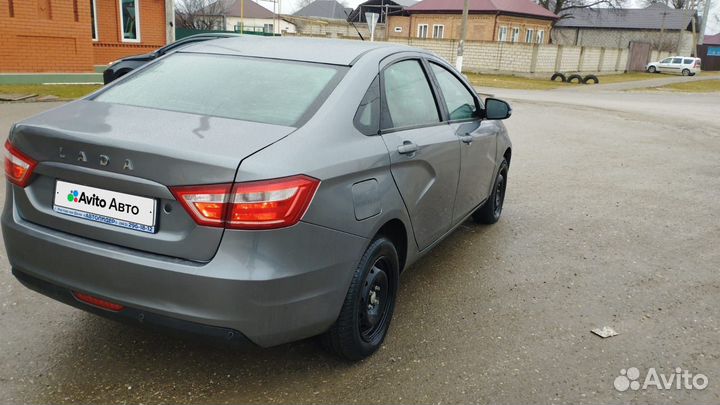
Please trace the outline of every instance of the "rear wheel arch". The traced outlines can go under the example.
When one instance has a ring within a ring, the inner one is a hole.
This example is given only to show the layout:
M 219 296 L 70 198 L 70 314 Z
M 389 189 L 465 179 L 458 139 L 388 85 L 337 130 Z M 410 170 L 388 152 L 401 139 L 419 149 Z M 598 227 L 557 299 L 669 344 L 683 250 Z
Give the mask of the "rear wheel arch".
M 386 237 L 394 244 L 398 254 L 399 264 L 399 268 L 401 272 L 404 269 L 407 258 L 408 246 L 408 230 L 405 225 L 400 219 L 394 218 L 384 223 L 379 229 L 373 239 L 374 239 L 381 235 Z

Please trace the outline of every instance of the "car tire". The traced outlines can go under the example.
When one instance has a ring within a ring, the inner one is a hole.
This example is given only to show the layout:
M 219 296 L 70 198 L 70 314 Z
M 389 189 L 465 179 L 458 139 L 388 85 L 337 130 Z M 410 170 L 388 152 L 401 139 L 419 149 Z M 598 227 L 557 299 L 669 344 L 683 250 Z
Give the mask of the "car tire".
M 647 68 L 647 72 L 652 73 L 657 73 L 657 68 L 654 66 L 650 66 Z
M 572 83 L 575 81 L 579 84 L 583 82 L 583 77 L 577 74 L 573 74 L 569 76 L 568 75 L 567 82 Z
M 551 81 L 556 81 L 556 79 L 560 79 L 562 83 L 563 82 L 566 82 L 566 78 L 564 74 L 560 73 L 554 73 L 551 77 Z
M 365 252 L 356 269 L 338 318 L 322 338 L 325 347 L 344 359 L 355 361 L 371 356 L 382 345 L 391 321 L 398 289 L 399 273 L 399 258 L 394 244 L 387 237 L 379 236 L 373 240 Z
M 588 84 L 591 80 L 593 83 L 594 84 L 598 84 L 599 82 L 599 80 L 597 76 L 590 74 L 591 75 L 586 75 L 582 80 L 583 84 Z
M 682 71 L 682 75 L 685 76 L 690 76 L 691 73 L 689 69 L 683 69 Z
M 477 223 L 486 224 L 494 224 L 499 220 L 502 213 L 507 183 L 509 166 L 506 160 L 504 158 L 498 170 L 495 181 L 493 185 L 493 190 L 486 203 L 475 211 L 472 215 L 473 220 Z

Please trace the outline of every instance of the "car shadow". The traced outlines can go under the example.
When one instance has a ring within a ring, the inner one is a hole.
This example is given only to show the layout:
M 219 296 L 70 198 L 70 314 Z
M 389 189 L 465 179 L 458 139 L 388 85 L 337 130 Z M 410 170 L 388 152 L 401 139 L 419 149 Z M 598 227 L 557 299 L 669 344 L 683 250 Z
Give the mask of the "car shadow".
M 33 393 L 31 402 L 50 403 L 66 402 L 69 397 L 75 402 L 116 402 L 122 400 L 134 402 L 255 402 L 274 402 L 282 392 L 305 390 L 299 386 L 312 376 L 313 381 L 332 381 L 337 374 L 370 372 L 378 364 L 386 364 L 404 348 L 418 345 L 422 336 L 402 333 L 415 323 L 413 299 L 425 293 L 428 285 L 444 285 L 450 279 L 453 284 L 461 285 L 463 275 L 446 266 L 452 257 L 461 254 L 469 240 L 492 240 L 487 234 L 493 228 L 468 222 L 462 225 L 428 254 L 403 273 L 394 324 L 384 346 L 371 358 L 355 363 L 344 361 L 325 351 L 316 337 L 269 348 L 242 348 L 123 324 L 82 312 L 74 313 L 64 324 L 63 332 L 46 351 L 53 354 L 48 360 L 47 374 L 53 377 L 47 388 Z M 298 402 L 299 398 L 287 397 L 287 401 Z

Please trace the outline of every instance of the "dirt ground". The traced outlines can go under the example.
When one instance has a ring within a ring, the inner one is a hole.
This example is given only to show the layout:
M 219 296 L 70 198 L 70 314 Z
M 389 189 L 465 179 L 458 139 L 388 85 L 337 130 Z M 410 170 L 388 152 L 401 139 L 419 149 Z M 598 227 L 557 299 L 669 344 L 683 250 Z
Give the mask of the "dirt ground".
M 322 351 L 313 339 L 264 350 L 236 351 L 114 323 L 63 305 L 25 289 L 12 277 L 3 248 L 0 257 L 0 403 L 551 403 L 720 403 L 720 94 L 686 95 L 618 92 L 489 90 L 511 101 L 515 111 L 507 123 L 514 145 L 504 217 L 494 227 L 465 224 L 404 275 L 393 325 L 383 348 L 373 357 L 356 364 L 343 363 Z M 612 384 L 624 368 L 638 367 L 641 382 L 650 368 L 669 376 L 677 368 L 707 375 L 707 389 L 646 389 L 617 391 Z M 4 104 L 0 106 L 0 131 L 7 133 L 10 123 L 53 104 Z M 592 334 L 590 328 L 612 326 L 620 335 L 604 340 Z

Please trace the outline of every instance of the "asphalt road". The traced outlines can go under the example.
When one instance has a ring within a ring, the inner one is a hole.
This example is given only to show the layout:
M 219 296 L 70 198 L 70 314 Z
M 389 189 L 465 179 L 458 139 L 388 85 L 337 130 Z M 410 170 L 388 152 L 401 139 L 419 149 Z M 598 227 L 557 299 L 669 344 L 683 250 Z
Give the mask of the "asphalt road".
M 12 278 L 3 250 L 0 256 L 0 403 L 475 403 L 720 403 L 720 110 L 720 94 L 695 95 L 630 93 L 488 90 L 513 102 L 514 116 L 506 122 L 515 143 L 504 216 L 494 227 L 465 224 L 403 276 L 398 306 L 386 345 L 374 357 L 356 364 L 341 362 L 323 352 L 312 339 L 269 349 L 241 352 L 120 325 L 65 306 L 25 289 Z M 628 367 L 639 367 L 642 380 L 650 367 L 669 377 L 676 367 L 707 375 L 709 386 L 703 390 L 650 389 L 616 392 L 612 382 Z M 47 104 L 0 105 L 0 131 L 7 132 L 9 122 L 51 106 Z M 620 335 L 604 340 L 590 333 L 590 328 L 612 326 Z

